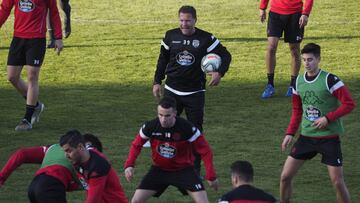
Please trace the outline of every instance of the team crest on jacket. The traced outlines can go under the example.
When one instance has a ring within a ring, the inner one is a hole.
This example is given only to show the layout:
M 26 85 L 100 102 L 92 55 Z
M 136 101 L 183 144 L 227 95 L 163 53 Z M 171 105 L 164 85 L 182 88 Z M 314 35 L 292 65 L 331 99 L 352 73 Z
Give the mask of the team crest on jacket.
M 34 10 L 35 6 L 35 4 L 30 0 L 19 0 L 18 6 L 21 11 L 24 12 L 30 12 Z
M 195 39 L 195 40 L 192 41 L 192 46 L 195 48 L 199 47 L 200 43 L 200 41 Z
M 195 60 L 195 57 L 189 52 L 185 50 L 186 51 L 181 52 L 177 54 L 176 59 L 177 63 L 183 66 L 189 66 L 193 64 Z
M 167 143 L 163 143 L 165 144 L 158 145 L 157 150 L 160 155 L 165 158 L 173 158 L 176 154 L 176 148 L 175 148 Z

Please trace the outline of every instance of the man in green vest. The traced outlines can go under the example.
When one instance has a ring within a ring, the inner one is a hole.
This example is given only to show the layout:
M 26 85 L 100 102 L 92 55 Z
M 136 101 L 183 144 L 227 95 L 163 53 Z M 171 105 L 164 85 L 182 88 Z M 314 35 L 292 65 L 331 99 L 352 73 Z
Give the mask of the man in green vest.
M 290 202 L 292 190 L 292 180 L 303 163 L 320 153 L 323 156 L 321 162 L 327 165 L 328 170 L 331 181 L 336 191 L 336 195 L 338 202 L 346 203 L 350 202 L 350 195 L 344 181 L 342 163 L 343 162 L 340 144 L 339 135 L 344 132 L 341 117 L 349 113 L 355 108 L 355 104 L 347 88 L 344 84 L 338 77 L 319 68 L 320 58 L 320 46 L 313 43 L 308 43 L 301 51 L 303 61 L 305 69 L 305 73 L 297 77 L 295 86 L 293 90 L 292 103 L 292 113 L 291 120 L 281 146 L 284 151 L 291 141 L 300 126 L 300 135 L 293 147 L 284 165 L 280 180 L 280 202 L 285 203 Z
M 29 187 L 28 196 L 31 203 L 66 203 L 66 191 L 78 190 L 82 189 L 82 185 L 78 178 L 72 165 L 66 157 L 64 152 L 59 144 L 52 144 L 54 145 L 36 147 L 22 148 L 13 153 L 3 168 L 0 172 L 0 188 L 15 169 L 25 163 L 32 163 L 41 164 L 40 169 L 35 174 L 35 176 Z M 102 150 L 102 145 L 98 138 L 91 134 L 85 134 L 84 136 L 88 148 L 95 148 L 101 152 Z

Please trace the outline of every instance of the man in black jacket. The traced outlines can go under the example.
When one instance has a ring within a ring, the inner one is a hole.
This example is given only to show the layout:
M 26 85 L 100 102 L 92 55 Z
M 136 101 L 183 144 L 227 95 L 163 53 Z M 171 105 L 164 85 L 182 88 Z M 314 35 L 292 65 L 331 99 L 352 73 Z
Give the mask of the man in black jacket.
M 202 131 L 205 99 L 205 93 L 206 75 L 201 69 L 201 61 L 203 57 L 209 53 L 214 53 L 219 55 L 222 61 L 218 72 L 211 72 L 212 79 L 209 83 L 210 86 L 217 86 L 222 78 L 228 70 L 231 59 L 231 55 L 223 45 L 210 33 L 197 28 L 195 26 L 197 20 L 195 7 L 189 6 L 182 6 L 178 11 L 180 27 L 167 31 L 164 38 L 161 42 L 161 48 L 154 79 L 153 86 L 153 95 L 159 98 L 162 94 L 161 86 L 162 80 L 166 78 L 164 90 L 164 96 L 169 96 L 175 98 L 177 103 L 177 112 L 179 116 L 184 109 L 189 121 L 193 123 L 196 127 Z M 195 167 L 199 173 L 200 167 L 200 157 L 196 156 Z

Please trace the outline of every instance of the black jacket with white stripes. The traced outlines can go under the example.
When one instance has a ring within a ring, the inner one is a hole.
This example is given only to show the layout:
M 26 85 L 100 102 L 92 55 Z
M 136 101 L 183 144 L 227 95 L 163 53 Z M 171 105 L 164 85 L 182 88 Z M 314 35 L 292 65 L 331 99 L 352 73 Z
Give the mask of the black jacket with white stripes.
M 202 58 L 209 53 L 217 53 L 221 58 L 222 62 L 218 72 L 223 76 L 224 76 L 228 69 L 231 61 L 231 55 L 227 50 L 212 34 L 197 28 L 196 29 L 195 33 L 189 36 L 182 34 L 180 27 L 166 32 L 165 36 L 161 43 L 161 48 L 154 79 L 154 84 L 161 84 L 161 82 L 167 75 L 165 85 L 173 89 L 182 92 L 194 92 L 206 89 L 205 88 L 206 80 L 206 75 L 202 71 L 200 66 Z

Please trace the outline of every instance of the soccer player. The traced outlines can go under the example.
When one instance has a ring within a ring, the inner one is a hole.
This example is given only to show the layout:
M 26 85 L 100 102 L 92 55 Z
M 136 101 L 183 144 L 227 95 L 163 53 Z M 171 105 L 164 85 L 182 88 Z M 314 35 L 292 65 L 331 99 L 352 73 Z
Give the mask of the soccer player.
M 213 156 L 211 148 L 200 131 L 189 122 L 182 118 L 176 116 L 176 101 L 171 97 L 165 97 L 161 99 L 157 108 L 158 114 L 157 118 L 145 123 L 142 127 L 132 143 L 128 157 L 124 165 L 125 171 L 125 177 L 129 182 L 133 177 L 136 158 L 140 154 L 143 144 L 149 140 L 151 145 L 153 164 L 147 174 L 145 175 L 132 198 L 132 203 L 137 203 L 144 202 L 152 196 L 159 197 L 170 184 L 176 187 L 185 195 L 189 194 L 195 202 L 208 202 L 207 195 L 203 184 L 200 178 L 194 169 L 193 164 L 194 156 L 192 152 L 193 147 L 199 155 L 200 154 L 204 162 L 206 170 L 206 178 L 210 186 L 217 190 L 218 184 L 213 164 Z
M 246 203 L 277 203 L 278 201 L 271 195 L 265 192 L 264 191 L 253 186 L 253 179 L 254 173 L 252 165 L 247 161 L 237 161 L 231 164 L 231 181 L 234 189 L 226 194 L 222 196 L 218 203 L 241 203 L 239 202 Z
M 22 148 L 13 153 L 3 168 L 0 172 L 0 188 L 11 174 L 17 168 L 23 164 L 41 164 L 40 169 L 35 174 L 35 176 L 30 185 L 28 193 L 28 196 L 31 203 L 66 203 L 66 191 L 70 191 L 82 189 L 82 186 L 71 163 L 67 159 L 64 152 L 58 143 L 53 145 L 45 146 Z M 102 145 L 98 138 L 91 134 L 85 134 L 84 137 L 88 148 L 94 148 L 102 152 Z
M 103 154 L 96 150 L 86 148 L 86 143 L 84 137 L 76 131 L 69 131 L 60 138 L 60 145 L 65 152 L 66 157 L 68 158 L 73 165 L 81 181 L 83 186 L 87 192 L 86 203 L 128 203 L 116 172 L 107 159 Z
M 153 96 L 158 97 L 162 96 L 161 83 L 166 77 L 164 95 L 174 97 L 177 103 L 177 114 L 180 115 L 185 110 L 187 119 L 197 127 L 201 132 L 203 129 L 203 122 L 205 98 L 205 92 L 206 76 L 201 69 L 201 61 L 204 56 L 209 53 L 217 53 L 221 58 L 222 62 L 218 72 L 211 72 L 212 78 L 208 85 L 213 86 L 217 86 L 227 71 L 231 60 L 231 55 L 223 45 L 212 34 L 195 27 L 197 17 L 195 8 L 191 6 L 182 6 L 178 12 L 179 21 L 180 27 L 167 31 L 164 38 L 161 43 L 161 48 L 153 83 Z M 195 169 L 200 173 L 200 157 L 196 155 Z
M 71 32 L 71 17 L 70 19 L 71 11 L 71 7 L 69 3 L 69 0 L 59 0 L 60 6 L 63 11 L 65 15 L 64 16 L 64 37 L 67 38 L 70 36 Z M 50 15 L 48 15 L 47 26 L 48 26 L 49 40 L 47 47 L 48 48 L 55 48 L 55 38 L 53 30 L 53 27 L 51 23 Z
M 293 90 L 292 103 L 292 116 L 285 136 L 282 143 L 282 151 L 291 143 L 294 135 L 301 124 L 300 136 L 292 148 L 290 154 L 285 162 L 281 176 L 280 183 L 280 199 L 282 203 L 286 203 L 290 201 L 292 189 L 292 180 L 305 160 L 309 160 L 319 153 L 322 155 L 322 161 L 327 167 L 331 181 L 336 191 L 336 195 L 339 202 L 345 203 L 350 202 L 350 196 L 344 181 L 342 164 L 343 160 L 341 151 L 339 135 L 344 132 L 341 117 L 351 112 L 354 108 L 355 104 L 347 88 L 341 80 L 336 76 L 319 68 L 320 58 L 320 46 L 313 43 L 308 43 L 301 51 L 303 61 L 305 69 L 304 75 L 298 76 Z
M 27 0 L 3 0 L 1 4 L 0 13 L 0 28 L 7 19 L 13 7 L 15 7 L 14 16 L 15 14 L 14 32 L 14 36 L 10 46 L 7 64 L 8 79 L 15 88 L 26 100 L 26 112 L 20 123 L 16 126 L 15 130 L 20 131 L 31 130 L 34 123 L 38 121 L 40 114 L 44 108 L 44 104 L 38 101 L 39 89 L 38 79 L 40 70 L 44 57 L 46 49 L 46 16 L 49 10 L 51 17 L 51 22 L 54 26 L 55 44 L 55 48 L 59 54 L 63 47 L 61 28 L 61 23 L 56 3 L 56 0 L 49 0 L 45 1 L 41 0 L 35 0 L 31 1 Z M 26 64 L 28 83 L 21 79 L 21 72 Z
M 290 85 L 286 94 L 284 95 L 290 97 L 292 94 L 292 88 L 294 87 L 296 78 L 299 72 L 301 66 L 300 45 L 304 35 L 304 28 L 307 24 L 308 20 L 313 4 L 313 0 L 303 0 L 294 0 L 290 1 L 286 0 L 272 0 L 271 3 L 267 28 L 267 33 L 268 41 L 266 57 L 266 63 L 268 82 L 262 95 L 263 99 L 269 98 L 273 96 L 275 92 L 274 79 L 274 74 L 276 63 L 276 53 L 279 40 L 284 32 L 284 41 L 289 44 L 291 56 L 291 78 Z M 261 22 L 264 22 L 266 18 L 266 10 L 269 0 L 260 0 L 260 18 Z

